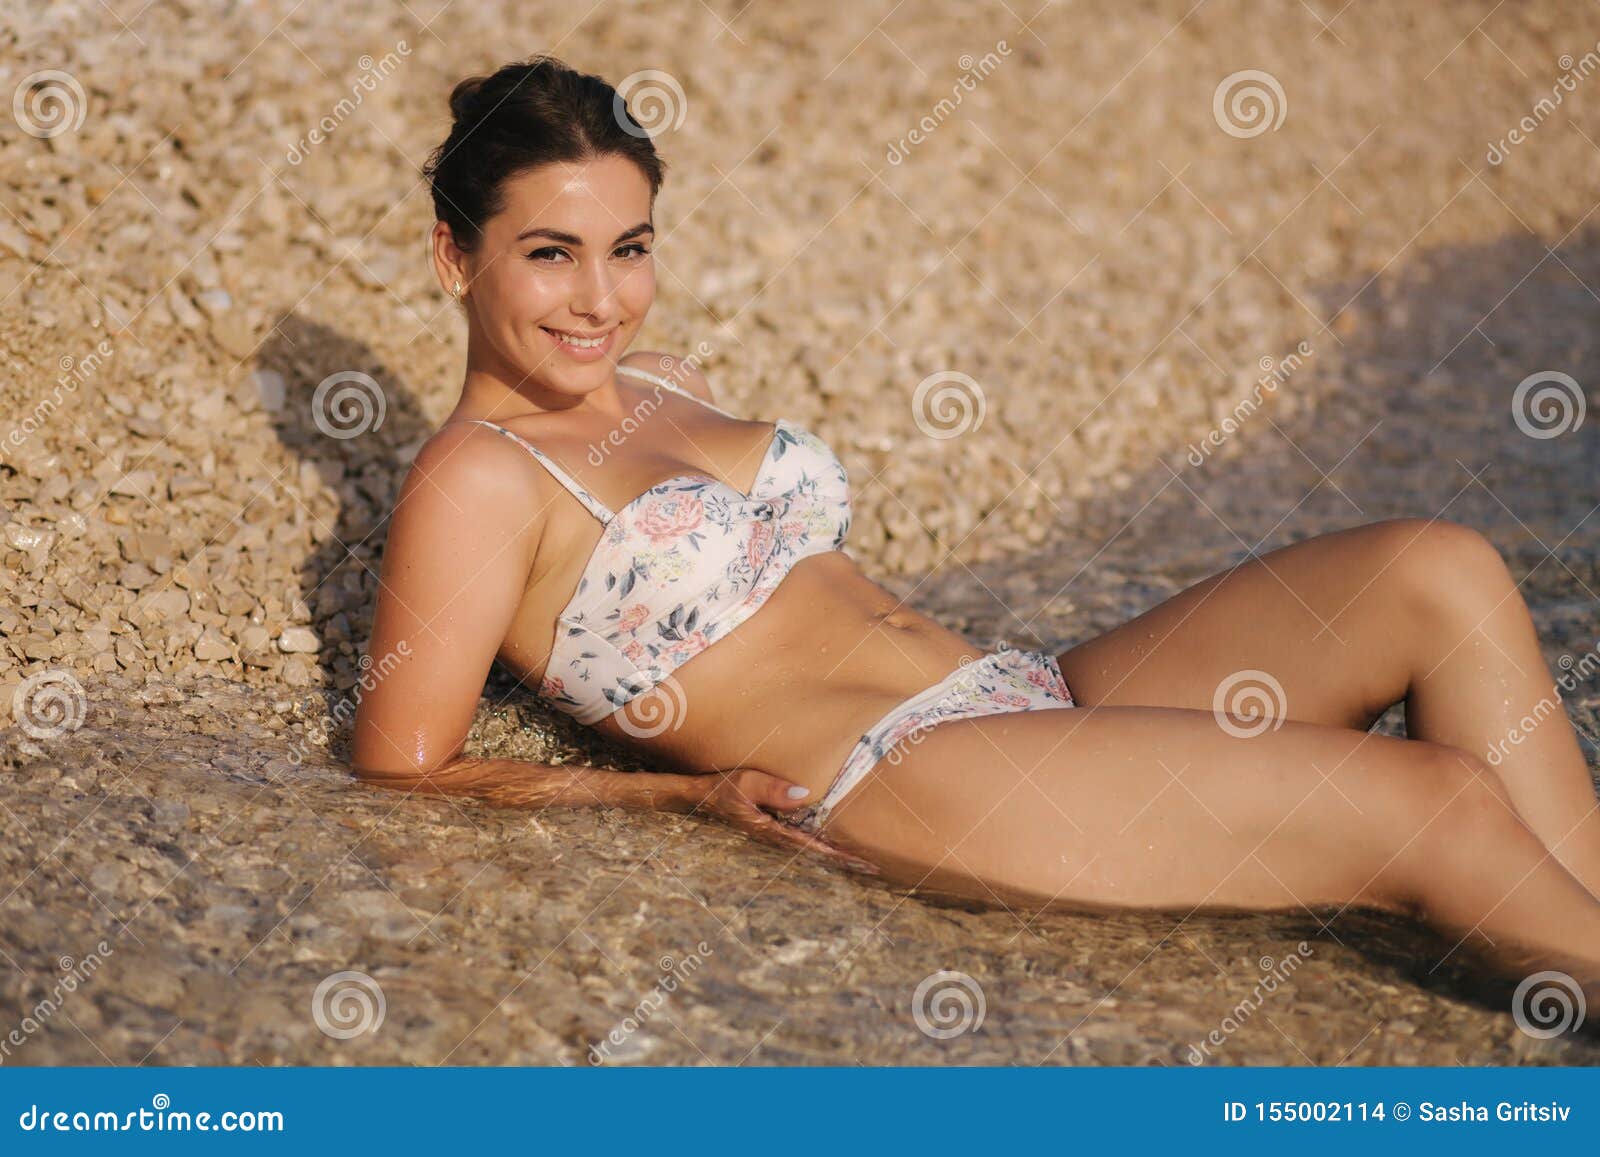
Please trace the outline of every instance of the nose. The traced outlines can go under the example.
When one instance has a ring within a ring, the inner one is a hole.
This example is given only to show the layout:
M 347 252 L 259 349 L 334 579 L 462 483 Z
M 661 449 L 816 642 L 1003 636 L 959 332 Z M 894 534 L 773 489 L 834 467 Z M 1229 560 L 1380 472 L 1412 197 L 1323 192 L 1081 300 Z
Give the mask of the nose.
M 599 260 L 580 265 L 569 306 L 575 314 L 593 319 L 602 318 L 610 313 L 610 299 L 615 287 L 605 261 Z

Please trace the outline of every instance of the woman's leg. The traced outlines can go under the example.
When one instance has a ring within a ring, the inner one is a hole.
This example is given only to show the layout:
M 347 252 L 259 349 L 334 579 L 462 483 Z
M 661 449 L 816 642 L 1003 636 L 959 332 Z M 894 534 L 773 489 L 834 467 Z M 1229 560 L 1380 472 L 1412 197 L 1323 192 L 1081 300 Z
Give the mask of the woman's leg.
M 1533 622 L 1509 572 L 1493 546 L 1471 528 L 1443 521 L 1396 519 L 1332 533 L 1272 551 L 1195 585 L 1133 620 L 1058 657 L 1075 700 L 1085 706 L 1141 705 L 1244 710 L 1246 705 L 1277 717 L 1365 730 L 1393 703 L 1405 699 L 1409 736 L 1461 749 L 1486 760 L 1537 837 L 1595 894 L 1600 896 L 1600 807 L 1578 741 L 1541 653 Z M 1519 724 L 1526 716 L 1543 720 L 1525 734 Z
M 1027 711 L 950 721 L 933 728 L 895 764 L 886 759 L 834 810 L 824 836 L 878 864 L 889 882 L 992 901 L 1167 909 L 1325 909 L 1357 905 L 1417 915 L 1465 949 L 1487 954 L 1508 976 L 1537 967 L 1563 968 L 1600 998 L 1600 905 L 1549 853 L 1510 808 L 1485 762 L 1450 747 L 1294 721 L 1245 739 L 1220 727 L 1213 713 L 1171 707 L 1099 707 Z

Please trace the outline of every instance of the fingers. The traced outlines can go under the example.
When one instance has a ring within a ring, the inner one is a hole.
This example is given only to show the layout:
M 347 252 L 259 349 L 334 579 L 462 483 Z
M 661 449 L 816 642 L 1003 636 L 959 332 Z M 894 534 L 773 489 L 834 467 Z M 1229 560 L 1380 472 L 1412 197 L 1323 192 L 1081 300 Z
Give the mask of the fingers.
M 755 803 L 781 810 L 788 810 L 805 805 L 811 794 L 809 789 L 756 769 L 741 769 L 730 776 L 739 792 Z
M 726 773 L 723 779 L 727 789 L 712 796 L 714 810 L 734 825 L 766 842 L 797 848 L 822 857 L 864 874 L 881 875 L 881 869 L 872 863 L 836 847 L 824 839 L 780 820 L 761 810 L 762 806 L 780 810 L 790 810 L 807 804 L 812 793 L 803 787 L 756 769 L 741 769 Z M 800 795 L 790 796 L 791 789 L 799 789 Z

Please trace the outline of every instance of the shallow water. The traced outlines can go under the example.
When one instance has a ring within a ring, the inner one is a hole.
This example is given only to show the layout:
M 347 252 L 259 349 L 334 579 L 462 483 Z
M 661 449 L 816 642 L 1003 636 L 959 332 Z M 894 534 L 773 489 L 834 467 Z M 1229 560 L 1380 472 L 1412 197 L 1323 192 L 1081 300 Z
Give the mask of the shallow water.
M 860 481 L 854 539 L 915 605 L 980 643 L 1060 649 L 1107 629 L 1254 551 L 1384 516 L 1442 515 L 1488 532 L 1521 580 L 1551 663 L 1595 646 L 1600 578 L 1600 421 L 1547 441 L 1521 436 L 1510 419 L 1511 389 L 1539 369 L 1600 382 L 1591 86 L 1492 172 L 1477 157 L 1523 115 L 1571 46 L 1568 4 L 1506 6 L 1484 17 L 1448 6 L 1348 6 L 1316 20 L 1302 4 L 1273 21 L 1243 3 L 1114 5 L 1100 0 L 1005 16 L 951 4 L 941 15 L 749 4 L 723 18 L 704 5 L 601 6 L 574 25 L 562 6 L 454 5 L 443 37 L 405 7 L 345 6 L 336 43 L 309 6 L 243 6 L 196 31 L 177 6 L 149 5 L 129 21 L 174 69 L 150 69 L 103 6 L 33 5 L 28 66 L 80 69 L 93 98 L 83 132 L 50 141 L 4 133 L 0 259 L 19 292 L 4 310 L 4 414 L 38 415 L 42 388 L 109 334 L 119 350 L 0 475 L 8 513 L 30 529 L 70 525 L 66 494 L 88 479 L 129 485 L 87 513 L 88 532 L 0 571 L 9 677 L 54 662 L 94 672 L 81 728 L 47 741 L 0 729 L 0 1063 L 589 1063 L 601 1043 L 615 1063 L 1070 1064 L 1600 1063 L 1592 1041 L 1538 1040 L 1516 1029 L 1503 994 L 1468 990 L 1436 941 L 1403 923 L 1362 917 L 1038 914 L 935 902 L 757 846 L 713 821 L 619 812 L 519 813 L 354 787 L 313 732 L 342 701 L 307 684 L 350 677 L 403 456 L 449 411 L 465 341 L 418 245 L 432 214 L 411 201 L 420 151 L 438 138 L 448 81 L 485 65 L 508 25 L 561 28 L 572 63 L 618 77 L 647 25 L 651 63 L 690 81 L 690 118 L 664 147 L 676 172 L 661 207 L 674 240 L 646 348 L 686 350 L 711 337 L 718 398 L 753 417 L 791 416 L 834 437 Z M 539 709 L 497 672 L 471 735 L 478 753 L 639 763 Z M 1304 334 L 1318 351 L 1268 408 L 1199 469 L 1168 444 Z M 259 171 L 331 108 L 349 81 L 348 43 L 385 46 L 403 34 L 420 54 L 302 165 Z M 985 385 L 991 417 L 968 442 L 923 438 L 900 391 L 924 373 L 956 366 Z M 1208 106 L 1215 81 L 1248 62 L 1288 82 L 1284 129 L 1247 140 L 1222 131 Z M 949 89 L 953 63 L 1003 34 L 1018 51 L 904 166 L 876 160 Z M 388 407 L 380 435 L 332 442 L 313 418 L 313 387 L 352 368 L 372 374 Z M 161 622 L 132 608 L 157 560 L 203 557 L 213 535 L 225 548 L 193 585 L 220 608 L 200 650 L 199 601 Z M 935 552 L 923 527 L 1004 558 L 905 575 Z M 1586 737 L 1600 732 L 1600 691 L 1585 683 L 1565 706 Z M 321 653 L 271 647 L 289 623 L 314 626 Z M 242 670 L 244 681 L 182 675 L 190 668 Z
M 5 1058 L 7 1063 L 590 1063 L 603 1045 L 608 1063 L 1067 1064 L 1600 1063 L 1593 1041 L 1529 1037 L 1508 1016 L 1506 994 L 1472 989 L 1434 939 L 1402 922 L 1346 913 L 1325 929 L 1311 916 L 1168 916 L 1020 912 L 927 899 L 756 845 L 713 821 L 612 811 L 521 813 L 446 801 L 412 801 L 350 785 L 304 728 L 326 718 L 332 693 L 267 693 L 217 679 L 187 689 L 115 679 L 93 686 L 84 727 L 43 747 L 10 730 L 0 793 L 14 837 L 0 851 L 12 886 L 0 928 L 13 1004 L 31 1008 L 54 978 L 109 941 L 102 969 Z M 916 604 L 977 638 L 1061 647 L 1102 630 L 1246 554 L 1315 532 L 1395 515 L 1438 514 L 1485 529 L 1522 581 L 1550 660 L 1593 646 L 1600 520 L 1583 521 L 1597 493 L 1595 424 L 1532 448 L 1503 420 L 1500 383 L 1469 384 L 1408 374 L 1404 364 L 1367 374 L 1368 388 L 1340 392 L 1315 416 L 1249 432 L 1248 453 L 1201 470 L 1161 462 L 1103 507 L 1094 525 L 1059 526 L 1048 549 L 1010 564 L 935 574 L 917 588 Z M 552 720 L 497 673 L 473 731 L 473 750 L 523 756 L 608 754 L 565 720 Z M 344 1011 L 374 1017 L 381 991 L 383 1030 L 342 1039 L 323 1030 L 315 1011 L 318 985 L 346 971 L 364 974 Z M 1584 684 L 1566 705 L 1585 736 L 1595 734 L 1600 688 Z M 1379 728 L 1404 734 L 1398 709 Z M 1417 339 L 1412 361 L 1438 355 Z M 1350 374 L 1367 364 L 1353 341 Z

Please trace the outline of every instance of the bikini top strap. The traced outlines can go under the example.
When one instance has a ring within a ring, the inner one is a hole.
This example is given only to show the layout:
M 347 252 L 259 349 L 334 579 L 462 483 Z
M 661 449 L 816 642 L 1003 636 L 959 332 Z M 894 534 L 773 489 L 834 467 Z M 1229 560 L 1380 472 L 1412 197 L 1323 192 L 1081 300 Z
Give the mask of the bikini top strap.
M 487 426 L 512 440 L 532 454 L 558 482 L 571 493 L 603 524 L 612 520 L 613 513 L 561 468 L 548 456 L 531 443 L 507 428 L 485 420 L 477 419 L 466 419 L 465 421 Z
M 622 372 L 654 382 L 692 400 L 732 418 L 737 418 L 738 416 L 723 408 L 707 401 L 684 389 L 667 378 L 631 365 L 618 364 L 617 371 Z

